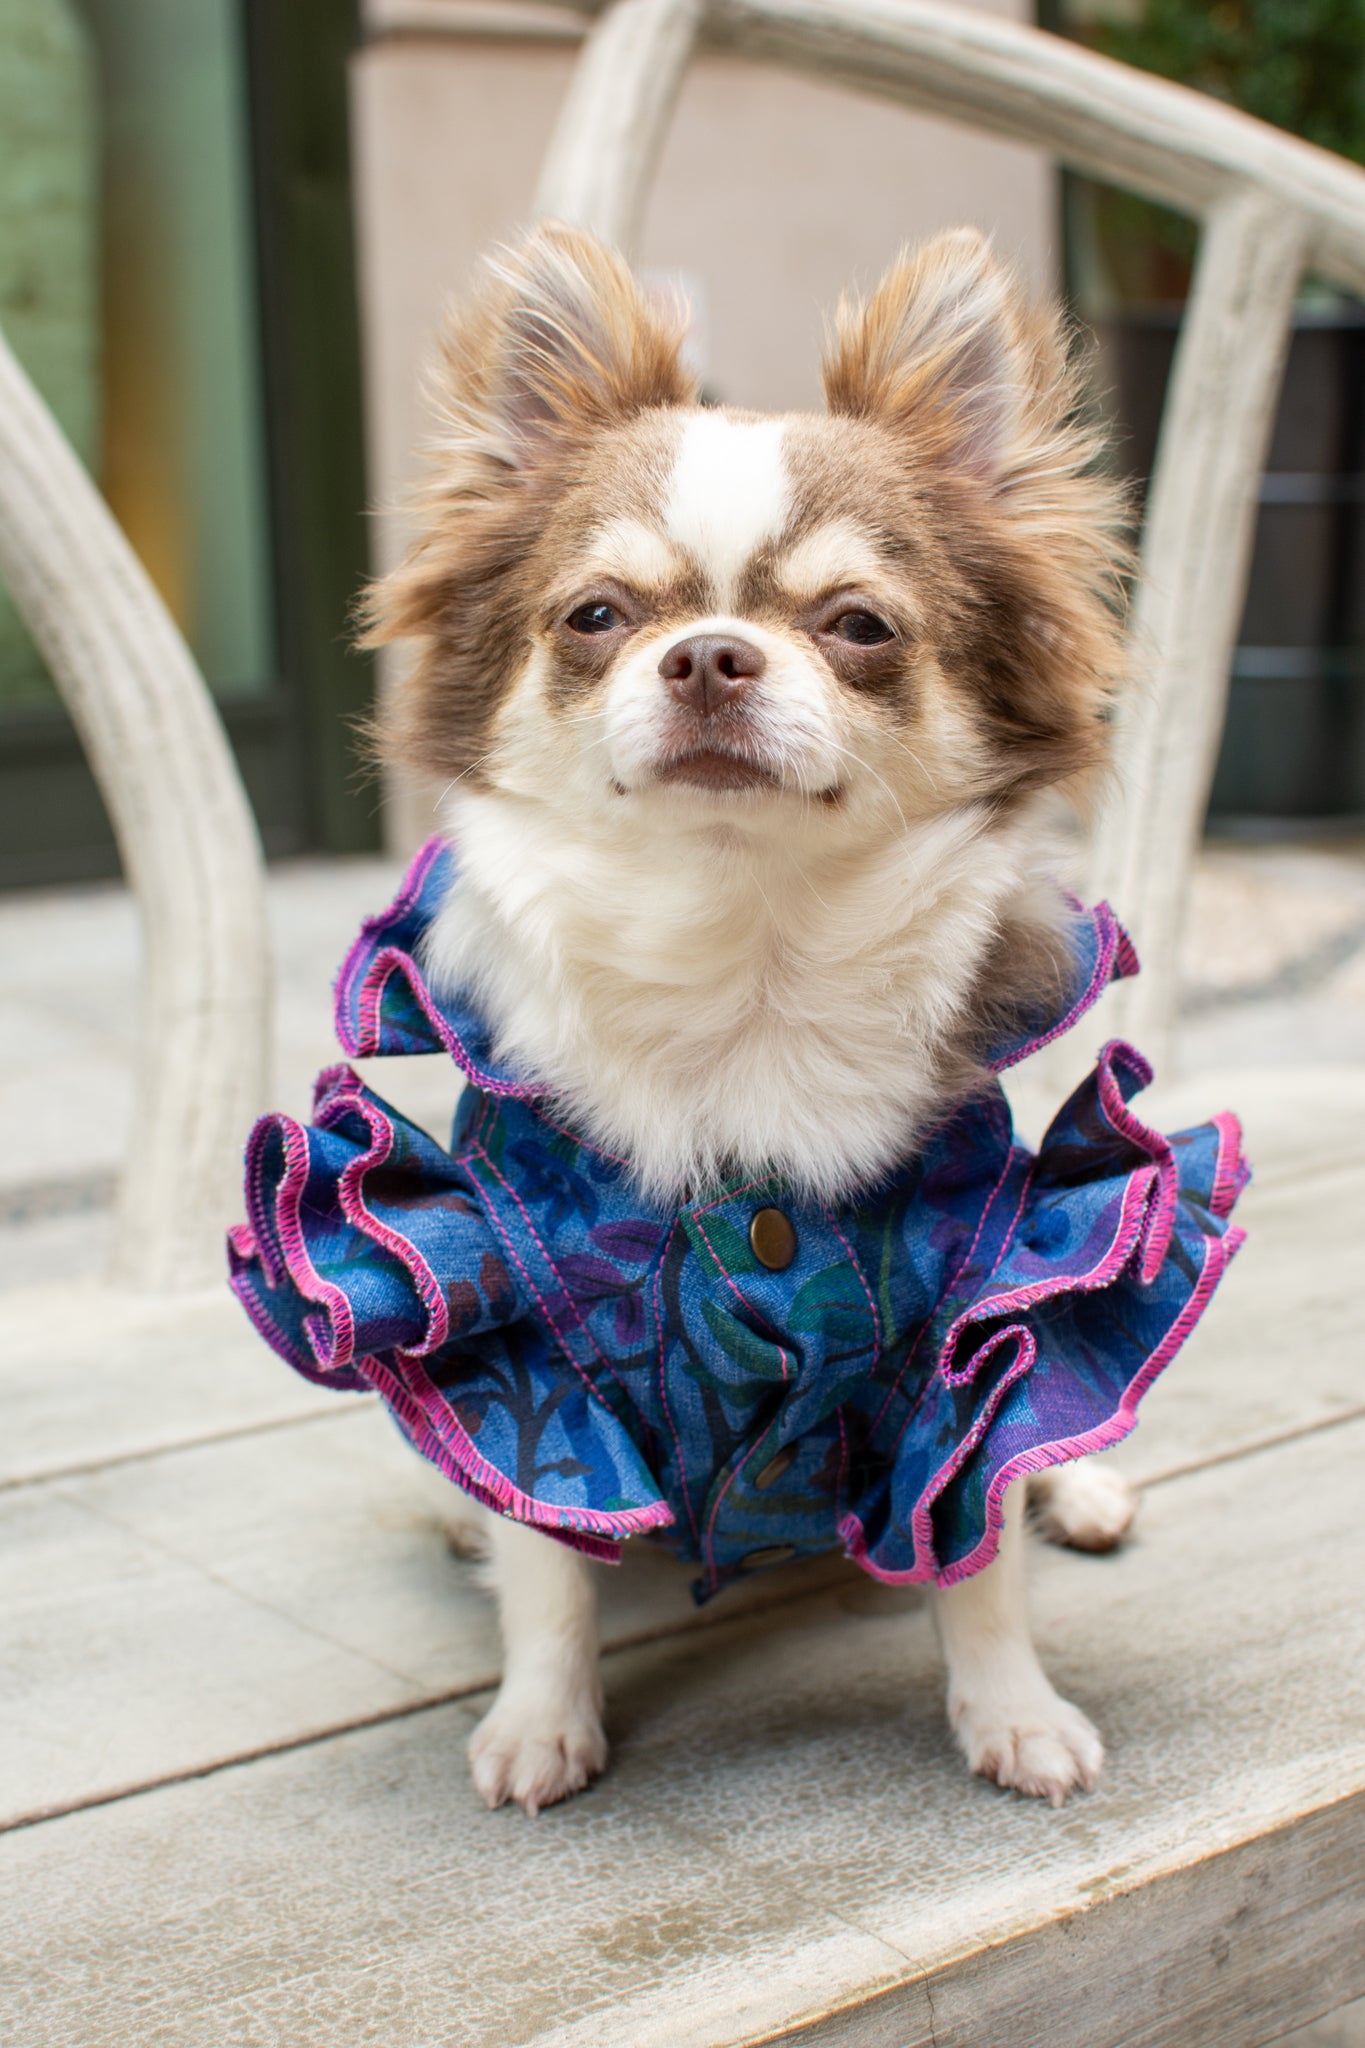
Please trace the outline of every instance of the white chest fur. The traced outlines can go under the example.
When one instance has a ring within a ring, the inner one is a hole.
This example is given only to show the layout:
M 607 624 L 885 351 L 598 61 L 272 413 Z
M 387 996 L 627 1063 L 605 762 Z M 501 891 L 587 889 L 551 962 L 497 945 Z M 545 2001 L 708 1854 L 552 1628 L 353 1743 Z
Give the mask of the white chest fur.
M 436 989 L 470 989 L 494 1025 L 498 1051 L 548 1084 L 585 1136 L 630 1161 L 644 1187 L 663 1196 L 734 1170 L 781 1170 L 804 1192 L 828 1196 L 868 1179 L 903 1155 L 938 1106 L 940 1048 L 953 1030 L 1003 912 L 1031 889 L 1036 827 L 987 832 L 979 816 L 960 812 L 874 849 L 813 857 L 798 841 L 763 847 L 725 835 L 623 834 L 570 844 L 541 826 L 532 808 L 466 795 L 454 821 L 462 871 L 429 936 L 424 963 Z

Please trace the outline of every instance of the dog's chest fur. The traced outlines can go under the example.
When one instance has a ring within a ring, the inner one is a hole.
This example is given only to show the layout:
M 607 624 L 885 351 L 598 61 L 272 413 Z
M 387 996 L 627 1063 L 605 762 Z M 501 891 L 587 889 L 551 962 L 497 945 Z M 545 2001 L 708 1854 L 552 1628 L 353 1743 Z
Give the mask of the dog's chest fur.
M 973 1014 L 983 964 L 1004 921 L 1023 912 L 1050 937 L 1065 917 L 1056 892 L 1030 882 L 1037 826 L 985 833 L 979 817 L 961 812 L 893 842 L 803 862 L 787 846 L 760 857 L 719 837 L 564 839 L 502 802 L 470 795 L 451 808 L 463 873 L 433 929 L 425 962 L 437 986 L 474 988 L 495 1029 L 499 1052 L 547 1083 L 583 1134 L 627 1161 L 652 1194 L 673 1195 L 744 1166 L 777 1169 L 803 1191 L 828 1198 L 869 1182 L 906 1155 L 965 1065 L 960 1045 Z

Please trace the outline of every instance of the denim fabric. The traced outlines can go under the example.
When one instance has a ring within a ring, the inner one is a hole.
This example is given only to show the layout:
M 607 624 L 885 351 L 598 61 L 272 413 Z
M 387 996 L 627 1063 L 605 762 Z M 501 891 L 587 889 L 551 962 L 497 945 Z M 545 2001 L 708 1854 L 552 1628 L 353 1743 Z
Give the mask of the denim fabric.
M 830 1206 L 798 1201 L 779 1177 L 733 1182 L 677 1207 L 644 1200 L 625 1166 L 558 1125 L 538 1088 L 494 1059 L 486 1025 L 466 1004 L 435 1001 L 418 966 L 423 934 L 452 877 L 450 850 L 434 841 L 419 855 L 395 904 L 365 925 L 337 980 L 337 1028 L 344 1050 L 357 1057 L 445 1050 L 467 1078 L 449 1151 L 409 1123 L 343 1065 L 320 1076 L 312 1125 L 263 1117 L 247 1145 L 247 1221 L 231 1234 L 232 1285 L 260 1331 L 297 1370 L 327 1386 L 377 1389 L 413 1445 L 477 1498 L 599 1556 L 616 1556 L 623 1537 L 645 1532 L 701 1566 L 701 1599 L 741 1571 L 841 1545 L 880 1579 L 950 1583 L 984 1566 L 996 1549 L 1003 1492 L 1012 1477 L 1114 1442 L 1132 1427 L 1138 1398 L 1192 1328 L 1242 1235 L 1226 1221 L 1246 1178 L 1236 1121 L 1227 1115 L 1168 1139 L 1142 1124 L 1128 1106 L 1151 1073 L 1132 1048 L 1113 1042 L 1052 1123 L 1036 1158 L 1016 1142 L 999 1082 L 957 1108 L 877 1190 Z M 1106 906 L 1076 916 L 1073 982 L 1056 1015 L 1029 1019 L 992 1062 L 999 1070 L 1073 1024 L 1114 977 L 1137 969 L 1130 945 Z M 779 1207 L 794 1225 L 797 1253 L 785 1271 L 769 1271 L 750 1249 L 749 1226 L 758 1207 Z

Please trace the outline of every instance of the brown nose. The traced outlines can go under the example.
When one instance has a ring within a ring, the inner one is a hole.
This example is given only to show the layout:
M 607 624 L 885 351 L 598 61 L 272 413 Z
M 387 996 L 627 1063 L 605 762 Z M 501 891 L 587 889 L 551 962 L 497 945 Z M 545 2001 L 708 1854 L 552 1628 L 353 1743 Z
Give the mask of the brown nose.
M 667 682 L 674 698 L 689 709 L 707 716 L 743 695 L 752 680 L 764 673 L 765 657 L 757 647 L 742 638 L 716 635 L 696 635 L 674 644 L 659 661 L 659 673 Z

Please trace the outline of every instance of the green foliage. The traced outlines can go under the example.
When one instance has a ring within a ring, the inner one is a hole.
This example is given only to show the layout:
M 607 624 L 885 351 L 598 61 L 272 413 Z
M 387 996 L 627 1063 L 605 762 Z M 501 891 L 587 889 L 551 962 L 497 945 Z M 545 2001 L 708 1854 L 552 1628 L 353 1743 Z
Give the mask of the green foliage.
M 1365 162 L 1365 0 L 1147 0 L 1137 20 L 1106 20 L 1094 31 L 1095 46 L 1115 58 L 1214 95 L 1266 121 L 1359 162 Z

